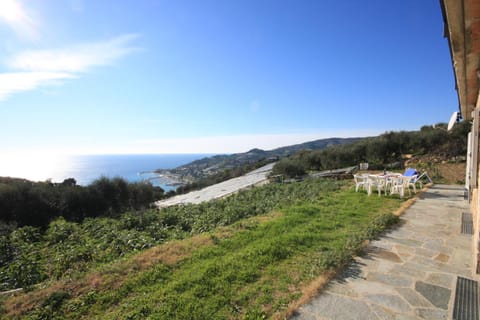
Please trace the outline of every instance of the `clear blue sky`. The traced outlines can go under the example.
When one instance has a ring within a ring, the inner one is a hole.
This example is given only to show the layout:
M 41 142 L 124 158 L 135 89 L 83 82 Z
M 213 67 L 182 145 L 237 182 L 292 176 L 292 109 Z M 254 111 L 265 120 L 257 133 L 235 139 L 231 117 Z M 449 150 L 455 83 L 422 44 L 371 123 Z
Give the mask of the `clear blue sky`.
M 458 107 L 448 46 L 443 36 L 443 23 L 438 0 L 365 1 L 349 0 L 316 0 L 166 1 L 145 0 L 125 1 L 73 0 L 0 0 L 0 146 L 4 153 L 33 152 L 84 153 L 217 153 L 242 152 L 254 147 L 266 149 L 319 138 L 374 135 L 390 130 L 415 130 L 426 124 L 445 122 Z

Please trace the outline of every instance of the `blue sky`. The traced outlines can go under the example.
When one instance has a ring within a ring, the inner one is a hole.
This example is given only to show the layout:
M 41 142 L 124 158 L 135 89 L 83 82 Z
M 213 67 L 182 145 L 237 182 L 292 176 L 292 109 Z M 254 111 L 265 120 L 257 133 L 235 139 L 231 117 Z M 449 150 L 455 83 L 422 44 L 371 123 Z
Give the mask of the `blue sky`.
M 0 146 L 4 153 L 217 153 L 243 152 L 256 147 L 267 149 L 320 138 L 375 135 L 390 130 L 415 130 L 426 124 L 445 122 L 458 107 L 448 46 L 443 36 L 443 23 L 438 0 L 366 1 L 317 0 L 167 1 L 144 0 L 128 1 L 68 0 L 0 0 Z

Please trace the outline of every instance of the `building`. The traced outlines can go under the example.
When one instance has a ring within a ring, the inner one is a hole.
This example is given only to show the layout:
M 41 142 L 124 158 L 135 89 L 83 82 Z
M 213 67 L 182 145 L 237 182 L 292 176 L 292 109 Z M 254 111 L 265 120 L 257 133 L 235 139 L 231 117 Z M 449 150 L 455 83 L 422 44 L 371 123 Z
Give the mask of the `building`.
M 469 200 L 473 218 L 473 254 L 475 273 L 480 274 L 480 223 L 479 164 L 479 159 L 480 91 L 480 0 L 440 0 L 445 26 L 445 36 L 448 40 L 455 77 L 455 84 L 458 95 L 460 112 L 465 120 L 472 123 L 472 129 L 469 135 L 469 142 L 467 159 L 466 186 L 466 194 Z

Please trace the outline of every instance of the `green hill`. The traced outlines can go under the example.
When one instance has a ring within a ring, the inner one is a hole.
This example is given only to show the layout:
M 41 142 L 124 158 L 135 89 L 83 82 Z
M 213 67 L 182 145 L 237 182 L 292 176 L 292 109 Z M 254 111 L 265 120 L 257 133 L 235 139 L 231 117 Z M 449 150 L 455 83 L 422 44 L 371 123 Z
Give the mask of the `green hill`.
M 200 159 L 174 169 L 165 170 L 163 169 L 156 170 L 157 173 L 164 175 L 177 182 L 183 184 L 195 182 L 216 175 L 225 171 L 255 164 L 261 161 L 269 162 L 290 156 L 301 150 L 319 150 L 330 146 L 342 144 L 347 144 L 361 140 L 362 138 L 329 138 L 327 139 L 322 139 L 289 146 L 282 147 L 267 151 L 256 148 L 244 153 L 239 153 L 227 155 L 217 155 Z

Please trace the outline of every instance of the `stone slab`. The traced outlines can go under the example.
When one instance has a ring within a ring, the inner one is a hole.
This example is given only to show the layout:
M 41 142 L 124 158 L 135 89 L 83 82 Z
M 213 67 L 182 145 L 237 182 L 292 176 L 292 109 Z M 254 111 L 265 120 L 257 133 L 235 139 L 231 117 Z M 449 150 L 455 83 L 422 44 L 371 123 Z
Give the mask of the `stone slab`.
M 414 290 L 410 288 L 396 288 L 397 291 L 411 306 L 416 307 L 432 307 L 432 304 Z
M 366 299 L 367 299 L 374 303 L 382 306 L 396 312 L 408 312 L 412 309 L 406 301 L 397 295 L 377 294 L 374 295 L 366 295 Z
M 356 320 L 363 320 L 378 319 L 378 317 L 373 313 L 365 302 L 326 293 L 321 295 L 316 299 L 310 303 L 302 307 L 307 313 L 326 316 L 331 319 Z
M 415 290 L 418 292 L 435 306 L 442 309 L 447 310 L 449 301 L 450 300 L 451 290 L 446 288 L 431 284 L 419 281 L 415 283 Z
M 407 287 L 412 285 L 412 279 L 406 277 L 390 274 L 386 274 L 374 272 L 369 272 L 366 279 L 369 281 L 374 281 L 379 282 L 396 287 Z
M 448 314 L 446 310 L 420 308 L 415 310 L 418 317 L 422 319 L 435 320 L 439 320 L 448 319 Z
M 425 280 L 425 282 L 444 287 L 449 289 L 453 289 L 454 281 L 455 277 L 454 276 L 450 274 L 440 273 L 432 273 L 428 275 L 428 276 Z

